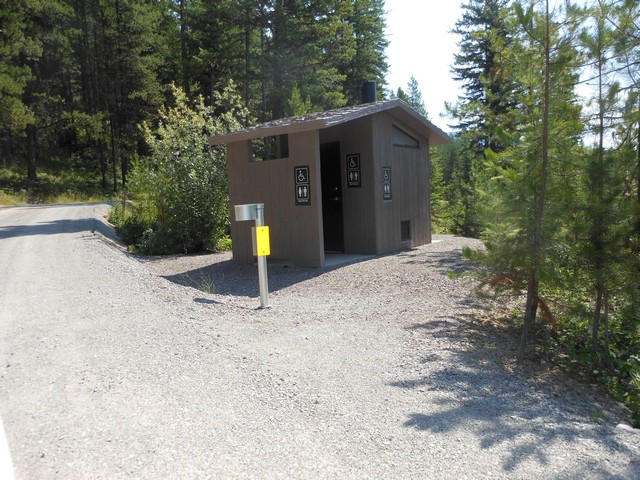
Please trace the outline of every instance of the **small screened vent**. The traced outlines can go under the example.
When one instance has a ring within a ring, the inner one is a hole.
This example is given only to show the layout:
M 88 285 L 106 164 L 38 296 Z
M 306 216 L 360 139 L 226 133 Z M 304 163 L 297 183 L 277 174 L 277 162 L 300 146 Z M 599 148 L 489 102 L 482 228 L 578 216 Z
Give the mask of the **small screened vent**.
M 411 222 L 407 220 L 408 221 L 401 221 L 401 242 L 410 242 L 411 240 Z
M 415 138 L 410 135 L 399 128 L 393 125 L 393 145 L 398 147 L 419 148 L 419 141 Z

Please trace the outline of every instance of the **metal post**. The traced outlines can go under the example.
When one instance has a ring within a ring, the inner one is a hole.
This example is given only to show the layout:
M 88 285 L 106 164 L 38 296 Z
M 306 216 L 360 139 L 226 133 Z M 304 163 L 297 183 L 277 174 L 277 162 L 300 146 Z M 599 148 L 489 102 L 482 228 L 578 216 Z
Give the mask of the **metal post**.
M 267 261 L 266 256 L 258 255 L 257 257 L 259 281 L 260 299 L 260 308 L 269 308 L 268 276 L 267 273 Z M 255 222 L 256 227 L 264 226 L 264 204 L 257 204 L 256 206 L 257 214 Z
M 255 220 L 255 226 L 252 235 L 254 249 L 254 253 L 257 257 L 259 281 L 260 297 L 261 304 L 259 308 L 269 308 L 267 268 L 267 261 L 265 256 L 269 254 L 268 233 L 268 228 L 264 228 L 267 234 L 267 238 L 261 237 L 261 243 L 266 240 L 266 244 L 258 245 L 258 237 L 257 233 L 259 227 L 266 227 L 264 224 L 264 204 L 246 204 L 234 206 L 236 221 L 244 221 Z

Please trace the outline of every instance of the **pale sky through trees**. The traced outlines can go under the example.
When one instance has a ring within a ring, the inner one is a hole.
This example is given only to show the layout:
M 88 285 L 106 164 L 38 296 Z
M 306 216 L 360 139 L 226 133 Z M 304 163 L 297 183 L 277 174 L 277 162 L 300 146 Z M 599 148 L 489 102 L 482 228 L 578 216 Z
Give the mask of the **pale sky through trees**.
M 460 6 L 463 2 L 456 0 L 385 0 L 385 6 L 387 13 L 387 37 L 390 43 L 387 52 L 390 69 L 387 77 L 388 85 L 394 92 L 400 87 L 406 91 L 408 82 L 413 74 L 418 82 L 428 114 L 435 124 L 446 130 L 447 119 L 439 117 L 445 112 L 444 105 L 445 101 L 454 103 L 459 93 L 459 84 L 452 79 L 450 67 L 453 62 L 453 56 L 457 51 L 458 37 L 450 33 L 461 14 Z
M 460 93 L 459 82 L 453 81 L 450 68 L 454 60 L 454 55 L 458 50 L 457 43 L 460 37 L 451 33 L 462 12 L 461 5 L 468 3 L 468 0 L 385 0 L 388 47 L 387 52 L 387 60 L 390 66 L 387 77 L 388 87 L 395 92 L 400 87 L 406 91 L 408 82 L 413 74 L 418 82 L 429 117 L 437 125 L 446 130 L 447 119 L 440 116 L 445 113 L 444 102 L 454 103 Z M 560 0 L 551 0 L 551 8 L 556 7 Z M 586 0 L 577 2 L 585 4 Z

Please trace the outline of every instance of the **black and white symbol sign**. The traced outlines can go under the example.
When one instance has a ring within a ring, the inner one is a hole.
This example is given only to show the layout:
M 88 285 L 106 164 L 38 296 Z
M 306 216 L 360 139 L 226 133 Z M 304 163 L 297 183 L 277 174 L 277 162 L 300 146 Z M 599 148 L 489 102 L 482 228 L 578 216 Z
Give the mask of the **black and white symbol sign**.
M 298 200 L 307 199 L 309 198 L 309 187 L 306 185 L 302 186 L 298 186 L 297 189 L 297 194 Z
M 383 196 L 383 200 L 391 200 L 392 196 L 391 195 L 391 167 L 382 167 L 382 178 Z
M 296 168 L 296 183 L 303 184 L 308 184 L 308 168 L 304 167 L 305 168 Z
M 305 167 L 294 167 L 295 191 L 295 201 L 296 205 L 310 205 L 310 190 L 309 167 L 305 165 Z
M 360 154 L 350 154 L 346 156 L 347 176 L 347 188 L 361 187 L 361 177 L 360 158 Z

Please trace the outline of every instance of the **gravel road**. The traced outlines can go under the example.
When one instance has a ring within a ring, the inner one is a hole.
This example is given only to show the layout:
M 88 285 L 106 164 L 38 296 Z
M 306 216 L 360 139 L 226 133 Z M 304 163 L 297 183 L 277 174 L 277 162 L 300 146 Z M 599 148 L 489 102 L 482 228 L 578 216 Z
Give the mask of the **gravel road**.
M 268 266 L 272 309 L 259 310 L 256 268 L 232 264 L 229 254 L 142 259 L 129 255 L 108 238 L 113 234 L 101 219 L 108 207 L 105 203 L 1 208 L 0 215 L 0 411 L 18 479 L 133 478 L 292 478 L 459 479 L 504 478 L 541 479 L 640 478 L 640 434 L 616 426 L 629 420 L 626 410 L 589 387 L 552 375 L 546 376 L 513 367 L 514 348 L 482 317 L 487 313 L 471 298 L 467 281 L 446 275 L 469 268 L 460 254 L 462 245 L 477 245 L 477 241 L 449 236 L 436 236 L 437 243 L 408 251 L 323 270 Z

